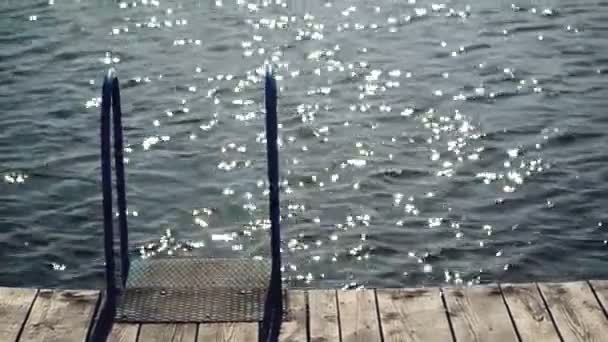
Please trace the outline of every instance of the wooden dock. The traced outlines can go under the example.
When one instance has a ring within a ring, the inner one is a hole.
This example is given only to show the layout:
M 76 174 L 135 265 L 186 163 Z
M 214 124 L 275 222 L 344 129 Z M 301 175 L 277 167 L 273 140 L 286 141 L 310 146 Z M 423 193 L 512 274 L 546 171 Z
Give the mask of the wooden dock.
M 288 291 L 292 320 L 283 323 L 280 342 L 405 342 L 426 341 L 489 342 L 608 341 L 608 281 L 579 281 L 581 282 L 510 284 L 471 287 L 349 290 L 314 289 Z M 11 288 L 0 288 L 0 342 L 68 342 L 85 341 L 90 331 L 100 303 L 100 290 L 58 290 Z M 221 323 L 214 324 L 115 324 L 107 341 L 118 342 L 257 342 L 258 323 Z

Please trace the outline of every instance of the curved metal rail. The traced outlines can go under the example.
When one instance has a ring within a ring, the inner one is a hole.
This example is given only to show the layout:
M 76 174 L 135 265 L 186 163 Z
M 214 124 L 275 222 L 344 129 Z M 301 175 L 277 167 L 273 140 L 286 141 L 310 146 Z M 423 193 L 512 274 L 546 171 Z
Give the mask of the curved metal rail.
M 283 297 L 281 273 L 281 264 L 280 245 L 281 241 L 280 228 L 279 172 L 278 142 L 277 144 L 278 132 L 277 103 L 277 85 L 271 67 L 266 70 L 265 85 L 266 130 L 269 191 L 269 195 L 271 230 L 271 249 L 272 265 L 269 290 L 266 299 L 264 314 L 264 318 L 259 333 L 259 342 L 277 341 L 283 316 Z

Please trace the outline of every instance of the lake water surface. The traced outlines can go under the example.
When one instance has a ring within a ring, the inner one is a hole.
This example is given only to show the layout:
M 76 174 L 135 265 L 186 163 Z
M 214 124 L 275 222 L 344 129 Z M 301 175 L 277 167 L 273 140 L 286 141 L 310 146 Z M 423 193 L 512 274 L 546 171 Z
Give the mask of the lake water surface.
M 290 286 L 411 286 L 608 277 L 608 165 L 606 155 L 608 143 L 608 0 L 507 1 L 343 0 L 328 1 L 164 0 L 113 1 L 91 0 L 5 0 L 0 5 L 0 285 L 90 287 L 103 285 L 103 264 L 99 148 L 99 107 L 101 82 L 106 69 L 115 67 L 121 80 L 125 127 L 129 219 L 133 258 L 189 254 L 220 257 L 265 257 L 269 256 L 262 73 L 264 61 L 273 62 L 279 79 L 284 274 Z

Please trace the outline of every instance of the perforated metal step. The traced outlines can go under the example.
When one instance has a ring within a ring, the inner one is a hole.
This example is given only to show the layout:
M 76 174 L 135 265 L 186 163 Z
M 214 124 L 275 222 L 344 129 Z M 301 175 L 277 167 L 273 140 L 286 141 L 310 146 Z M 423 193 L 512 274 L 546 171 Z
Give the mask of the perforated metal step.
M 268 261 L 245 259 L 209 259 L 190 257 L 148 259 L 132 261 L 126 287 L 118 298 L 115 321 L 120 322 L 162 323 L 173 322 L 219 322 L 242 321 L 259 321 L 263 320 L 264 303 L 268 288 L 271 267 Z

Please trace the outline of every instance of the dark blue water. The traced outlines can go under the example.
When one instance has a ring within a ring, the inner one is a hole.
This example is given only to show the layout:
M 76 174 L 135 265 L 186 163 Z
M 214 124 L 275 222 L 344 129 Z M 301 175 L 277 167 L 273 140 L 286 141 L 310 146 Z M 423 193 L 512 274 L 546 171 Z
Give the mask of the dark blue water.
M 274 63 L 280 79 L 280 139 L 285 276 L 289 286 L 400 286 L 594 278 L 608 277 L 608 165 L 606 155 L 608 120 L 608 1 L 579 0 L 527 1 L 362 1 L 193 1 L 12 0 L 0 3 L 0 285 L 92 287 L 103 283 L 102 227 L 98 130 L 100 86 L 105 70 L 115 67 L 122 82 L 125 123 L 129 217 L 133 258 L 188 254 L 230 257 L 268 257 L 267 211 L 262 69 L 265 60 Z

